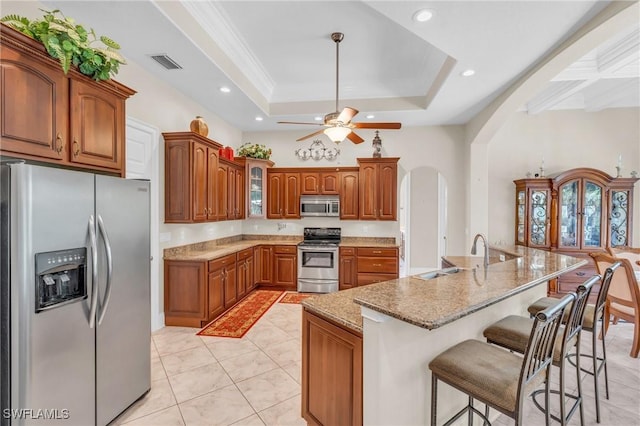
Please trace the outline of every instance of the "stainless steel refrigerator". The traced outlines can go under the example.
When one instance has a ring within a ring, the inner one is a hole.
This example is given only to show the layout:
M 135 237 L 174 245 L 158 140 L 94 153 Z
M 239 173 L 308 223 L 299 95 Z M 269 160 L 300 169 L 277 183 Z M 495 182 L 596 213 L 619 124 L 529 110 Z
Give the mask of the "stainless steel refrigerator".
M 150 310 L 149 183 L 94 174 L 25 164 L 2 164 L 1 169 L 0 286 L 0 381 L 1 423 L 14 425 L 47 424 L 76 425 L 107 424 L 150 389 Z

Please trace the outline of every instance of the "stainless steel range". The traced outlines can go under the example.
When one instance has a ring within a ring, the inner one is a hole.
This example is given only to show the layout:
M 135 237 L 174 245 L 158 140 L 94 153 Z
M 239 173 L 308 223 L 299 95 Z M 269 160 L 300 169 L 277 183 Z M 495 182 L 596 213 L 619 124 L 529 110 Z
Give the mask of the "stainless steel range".
M 339 278 L 338 261 L 339 245 L 341 238 L 341 228 L 304 228 L 304 240 L 298 244 L 298 291 L 303 292 L 326 293 L 338 291 L 339 287 Z

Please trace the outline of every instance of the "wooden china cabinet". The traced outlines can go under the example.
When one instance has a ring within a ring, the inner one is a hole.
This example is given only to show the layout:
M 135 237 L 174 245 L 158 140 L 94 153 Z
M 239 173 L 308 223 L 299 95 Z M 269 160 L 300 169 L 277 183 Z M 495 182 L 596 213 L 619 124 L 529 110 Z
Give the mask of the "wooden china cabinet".
M 515 244 L 524 246 L 550 250 L 575 257 L 587 259 L 589 263 L 550 282 L 549 293 L 557 296 L 576 290 L 577 286 L 597 272 L 595 265 L 588 254 L 592 252 L 602 252 L 609 246 L 630 246 L 633 220 L 632 210 L 634 185 L 638 178 L 615 178 L 599 170 L 587 168 L 578 168 L 563 172 L 552 177 L 523 179 L 514 181 L 516 188 L 515 211 L 516 215 L 515 232 Z M 592 296 L 597 294 L 597 289 L 593 289 Z

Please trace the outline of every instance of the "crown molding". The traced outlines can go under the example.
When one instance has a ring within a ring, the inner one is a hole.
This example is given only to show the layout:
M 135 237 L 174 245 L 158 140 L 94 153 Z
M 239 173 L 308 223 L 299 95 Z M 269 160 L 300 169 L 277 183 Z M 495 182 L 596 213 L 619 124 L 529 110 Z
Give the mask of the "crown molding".
M 255 86 L 265 99 L 271 99 L 276 84 L 250 49 L 221 6 L 214 2 L 194 1 L 185 1 L 181 4 L 203 29 L 218 45 L 227 56 L 245 75 Z

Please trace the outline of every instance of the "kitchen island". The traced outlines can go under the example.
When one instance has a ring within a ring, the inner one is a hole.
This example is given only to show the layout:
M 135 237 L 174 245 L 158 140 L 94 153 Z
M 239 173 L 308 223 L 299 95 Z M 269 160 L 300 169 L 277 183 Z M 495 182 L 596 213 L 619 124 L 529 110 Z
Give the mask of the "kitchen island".
M 494 248 L 490 259 L 495 262 L 485 268 L 478 257 L 448 257 L 443 260 L 459 267 L 457 272 L 442 275 L 431 273 L 402 278 L 332 294 L 312 297 L 303 302 L 303 398 L 302 407 L 303 415 L 310 424 L 329 424 L 339 421 L 343 424 L 394 425 L 428 424 L 430 415 L 430 393 L 431 379 L 428 363 L 439 353 L 461 341 L 470 338 L 482 339 L 482 330 L 490 324 L 510 314 L 526 315 L 526 307 L 537 298 L 546 296 L 546 281 L 584 265 L 584 260 L 519 246 Z M 451 416 L 467 400 L 463 395 L 445 386 L 439 388 L 439 422 Z

